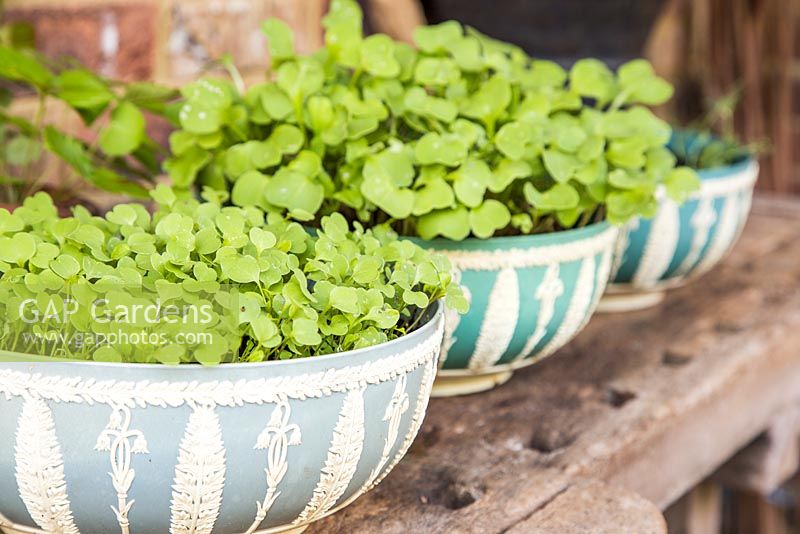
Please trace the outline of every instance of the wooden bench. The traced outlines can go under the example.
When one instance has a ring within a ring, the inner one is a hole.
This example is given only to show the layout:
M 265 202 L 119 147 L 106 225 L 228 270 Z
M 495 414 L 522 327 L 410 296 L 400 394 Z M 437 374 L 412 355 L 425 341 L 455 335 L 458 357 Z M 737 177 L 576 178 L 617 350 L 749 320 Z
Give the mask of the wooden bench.
M 369 532 L 396 533 L 421 532 L 474 533 L 666 532 L 666 524 L 661 512 L 716 471 L 720 481 L 768 491 L 796 467 L 797 411 L 800 406 L 800 201 L 760 197 L 756 199 L 749 223 L 735 250 L 722 264 L 693 284 L 671 292 L 661 306 L 641 312 L 595 316 L 578 338 L 543 363 L 516 373 L 509 383 L 488 393 L 432 401 L 424 426 L 410 453 L 380 486 L 341 512 L 308 528 L 308 533 Z M 692 494 L 692 510 L 714 510 L 715 493 L 702 486 Z M 754 446 L 719 470 L 751 441 Z M 701 515 L 685 518 L 689 524 L 704 520 Z M 793 465 L 775 456 L 793 457 Z M 701 533 L 706 526 L 685 527 Z

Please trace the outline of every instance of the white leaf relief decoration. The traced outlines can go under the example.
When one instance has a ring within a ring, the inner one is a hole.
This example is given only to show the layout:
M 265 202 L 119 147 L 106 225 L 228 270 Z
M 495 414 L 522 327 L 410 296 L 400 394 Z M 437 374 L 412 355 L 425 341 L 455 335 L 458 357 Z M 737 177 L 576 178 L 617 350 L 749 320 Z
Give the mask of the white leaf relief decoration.
M 512 268 L 504 268 L 498 272 L 496 280 L 491 292 L 473 355 L 468 364 L 469 369 L 482 369 L 493 366 L 504 354 L 512 340 L 516 328 L 519 311 L 519 288 L 516 270 Z
M 680 228 L 680 219 L 677 205 L 672 201 L 666 198 L 661 201 L 657 215 L 652 221 L 639 265 L 633 276 L 632 283 L 638 287 L 650 287 L 656 284 L 667 270 L 674 255 L 679 238 Z
M 703 249 L 706 245 L 712 226 L 716 220 L 716 213 L 713 203 L 713 198 L 709 197 L 702 197 L 698 202 L 698 206 L 691 219 L 691 226 L 693 231 L 690 249 L 688 253 L 679 266 L 676 272 L 676 276 L 681 276 L 687 274 L 697 264 Z
M 297 525 L 311 522 L 327 514 L 345 492 L 356 471 L 363 448 L 364 440 L 364 406 L 363 389 L 349 392 L 344 400 L 334 432 L 332 440 L 319 482 L 313 492 L 311 500 L 293 523 Z
M 585 323 L 586 317 L 592 304 L 593 292 L 595 285 L 595 272 L 596 262 L 593 255 L 583 261 L 580 268 L 573 295 L 563 320 L 555 334 L 536 356 L 537 359 L 548 356 L 563 346 L 575 336 Z
M 117 506 L 112 508 L 118 521 L 122 534 L 130 534 L 130 523 L 128 517 L 135 501 L 127 500 L 135 475 L 135 470 L 131 467 L 133 454 L 149 454 L 147 443 L 141 431 L 130 429 L 131 421 L 131 413 L 129 408 L 125 406 L 112 406 L 112 411 L 108 423 L 99 436 L 95 446 L 95 450 L 109 453 L 111 468 L 110 476 L 117 495 Z
M 376 485 L 383 470 L 389 461 L 389 454 L 396 443 L 399 435 L 399 427 L 401 419 L 409 407 L 409 397 L 406 391 L 407 375 L 402 375 L 396 386 L 392 397 L 387 407 L 383 421 L 389 421 L 388 432 L 381 458 L 378 464 L 371 472 L 367 480 L 360 489 L 344 502 L 336 507 L 336 510 L 342 509 L 353 502 Z M 424 376 L 422 386 L 426 385 Z
M 265 469 L 267 484 L 267 491 L 263 501 L 256 503 L 257 509 L 257 514 L 254 521 L 245 534 L 253 534 L 266 518 L 269 511 L 281 493 L 277 489 L 288 471 L 287 457 L 289 446 L 300 444 L 302 438 L 300 429 L 298 425 L 289 423 L 291 415 L 291 410 L 287 400 L 283 399 L 277 404 L 272 413 L 266 428 L 257 438 L 255 450 L 267 450 L 267 465 Z
M 175 470 L 171 507 L 170 534 L 211 534 L 221 509 L 226 470 L 225 450 L 218 416 L 212 407 L 198 407 L 192 412 L 180 445 L 178 460 Z
M 537 323 L 534 332 L 527 340 L 522 350 L 514 357 L 512 361 L 516 361 L 524 358 L 530 355 L 539 342 L 543 339 L 547 331 L 547 326 L 551 321 L 554 315 L 555 305 L 556 300 L 564 293 L 564 285 L 559 276 L 559 264 L 555 263 L 548 266 L 542 281 L 538 286 L 534 294 L 535 298 L 540 302 L 539 310 L 537 316 Z
M 617 240 L 614 245 L 613 260 L 613 264 L 611 265 L 609 278 L 613 281 L 616 277 L 624 262 L 627 251 L 630 245 L 630 234 L 639 228 L 640 220 L 638 217 L 632 219 L 621 228 Z
M 402 375 L 397 382 L 391 399 L 386 409 L 383 420 L 384 422 L 388 422 L 388 434 L 384 444 L 380 462 L 372 471 L 367 481 L 362 488 L 363 492 L 375 481 L 388 462 L 391 451 L 397 441 L 401 419 L 409 407 L 409 397 L 406 391 L 407 379 L 407 375 Z
M 16 478 L 21 498 L 34 522 L 47 532 L 57 534 L 78 534 L 78 530 L 74 522 L 67 493 L 62 453 L 57 439 L 52 412 L 44 401 L 34 396 L 25 399 L 20 416 L 16 436 L 15 454 Z
M 422 425 L 429 401 L 431 392 L 436 374 L 436 365 L 435 360 L 425 366 L 416 403 L 415 409 L 412 416 L 409 429 L 399 450 L 392 461 L 379 477 L 373 481 L 367 490 L 371 489 L 378 485 L 394 468 L 407 453 L 418 433 Z
M 701 273 L 706 271 L 714 266 L 721 260 L 732 244 L 736 236 L 740 212 L 738 194 L 731 194 L 725 198 L 723 206 L 715 233 L 706 253 L 697 266 L 697 271 Z
M 607 285 L 610 280 L 610 272 L 612 267 L 613 257 L 613 251 L 606 251 L 601 257 L 595 285 L 595 293 L 590 305 L 589 310 L 579 330 L 583 328 L 588 323 L 597 307 L 605 291 Z

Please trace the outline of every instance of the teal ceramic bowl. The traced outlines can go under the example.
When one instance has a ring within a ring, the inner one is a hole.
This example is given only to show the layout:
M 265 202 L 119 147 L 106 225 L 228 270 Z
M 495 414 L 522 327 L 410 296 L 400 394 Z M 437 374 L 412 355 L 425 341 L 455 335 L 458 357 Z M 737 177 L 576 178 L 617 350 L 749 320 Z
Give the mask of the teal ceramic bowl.
M 570 340 L 586 323 L 593 312 L 605 288 L 612 260 L 612 253 L 618 230 L 607 223 L 599 223 L 584 228 L 543 235 L 500 237 L 483 240 L 473 238 L 458 242 L 443 239 L 417 242 L 423 246 L 446 254 L 452 262 L 455 273 L 470 301 L 470 310 L 465 316 L 447 313 L 440 367 L 434 387 L 434 397 L 472 393 L 489 389 L 509 379 L 513 370 L 533 363 L 551 354 Z
M 230 364 L 217 367 L 108 364 L 93 362 L 33 362 L 26 355 L 0 354 L 0 530 L 7 533 L 70 534 L 260 533 L 293 532 L 344 507 L 381 481 L 407 452 L 423 420 L 436 371 L 443 330 L 443 313 L 441 304 L 425 325 L 407 336 L 373 347 L 329 356 L 254 364 Z
M 662 300 L 666 289 L 679 286 L 713 268 L 734 245 L 745 225 L 750 209 L 754 186 L 758 173 L 758 163 L 748 157 L 735 164 L 719 168 L 697 171 L 701 181 L 701 189 L 680 207 L 665 197 L 661 202 L 657 213 L 651 220 L 635 219 L 621 229 L 611 275 L 612 281 L 600 306 L 601 311 L 621 311 L 639 309 L 656 304 Z

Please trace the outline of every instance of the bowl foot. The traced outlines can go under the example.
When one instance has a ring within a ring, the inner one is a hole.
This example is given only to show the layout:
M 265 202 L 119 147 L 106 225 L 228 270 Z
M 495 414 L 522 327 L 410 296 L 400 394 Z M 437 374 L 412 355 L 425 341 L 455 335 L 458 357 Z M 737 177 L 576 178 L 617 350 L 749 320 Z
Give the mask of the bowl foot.
M 20 529 L 8 526 L 0 527 L 0 534 L 26 534 L 43 532 L 34 528 L 20 527 Z
M 255 534 L 301 534 L 307 530 L 311 523 L 296 527 L 290 527 L 286 529 L 282 529 L 278 526 L 276 531 L 275 528 L 264 530 L 256 531 Z
M 448 397 L 464 395 L 486 391 L 507 382 L 512 377 L 512 371 L 500 371 L 492 373 L 461 376 L 437 376 L 434 383 L 432 391 L 432 397 Z
M 641 310 L 655 306 L 662 302 L 665 296 L 665 291 L 661 290 L 644 291 L 633 293 L 607 293 L 603 295 L 597 308 L 597 312 L 604 313 L 611 313 Z

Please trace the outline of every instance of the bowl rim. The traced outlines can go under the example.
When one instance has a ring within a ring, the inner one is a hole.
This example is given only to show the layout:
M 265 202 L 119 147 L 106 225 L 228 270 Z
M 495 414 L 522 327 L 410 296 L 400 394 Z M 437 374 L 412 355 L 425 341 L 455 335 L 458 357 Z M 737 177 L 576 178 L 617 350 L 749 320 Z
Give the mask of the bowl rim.
M 441 252 L 467 250 L 487 250 L 524 249 L 552 245 L 563 245 L 583 239 L 597 236 L 613 226 L 606 219 L 583 227 L 539 234 L 528 234 L 509 236 L 496 236 L 484 239 L 475 237 L 469 237 L 459 241 L 439 237 L 431 240 L 426 240 L 419 237 L 401 236 L 401 239 L 407 239 L 424 248 Z
M 240 369 L 244 370 L 301 367 L 313 362 L 330 362 L 338 360 L 344 361 L 355 358 L 371 351 L 389 349 L 400 345 L 411 344 L 415 346 L 434 334 L 439 322 L 444 321 L 444 302 L 439 298 L 434 308 L 427 311 L 428 316 L 423 324 L 410 333 L 389 341 L 367 347 L 317 356 L 274 361 L 226 363 L 210 366 L 197 363 L 188 363 L 173 365 L 157 363 L 126 363 L 104 362 L 58 358 L 8 351 L 0 351 L 0 357 L 11 357 L 16 359 L 0 361 L 0 368 L 5 364 L 41 364 L 70 364 L 78 367 L 94 369 L 145 370 L 156 370 L 168 372 L 187 372 L 201 370 L 207 371 Z

